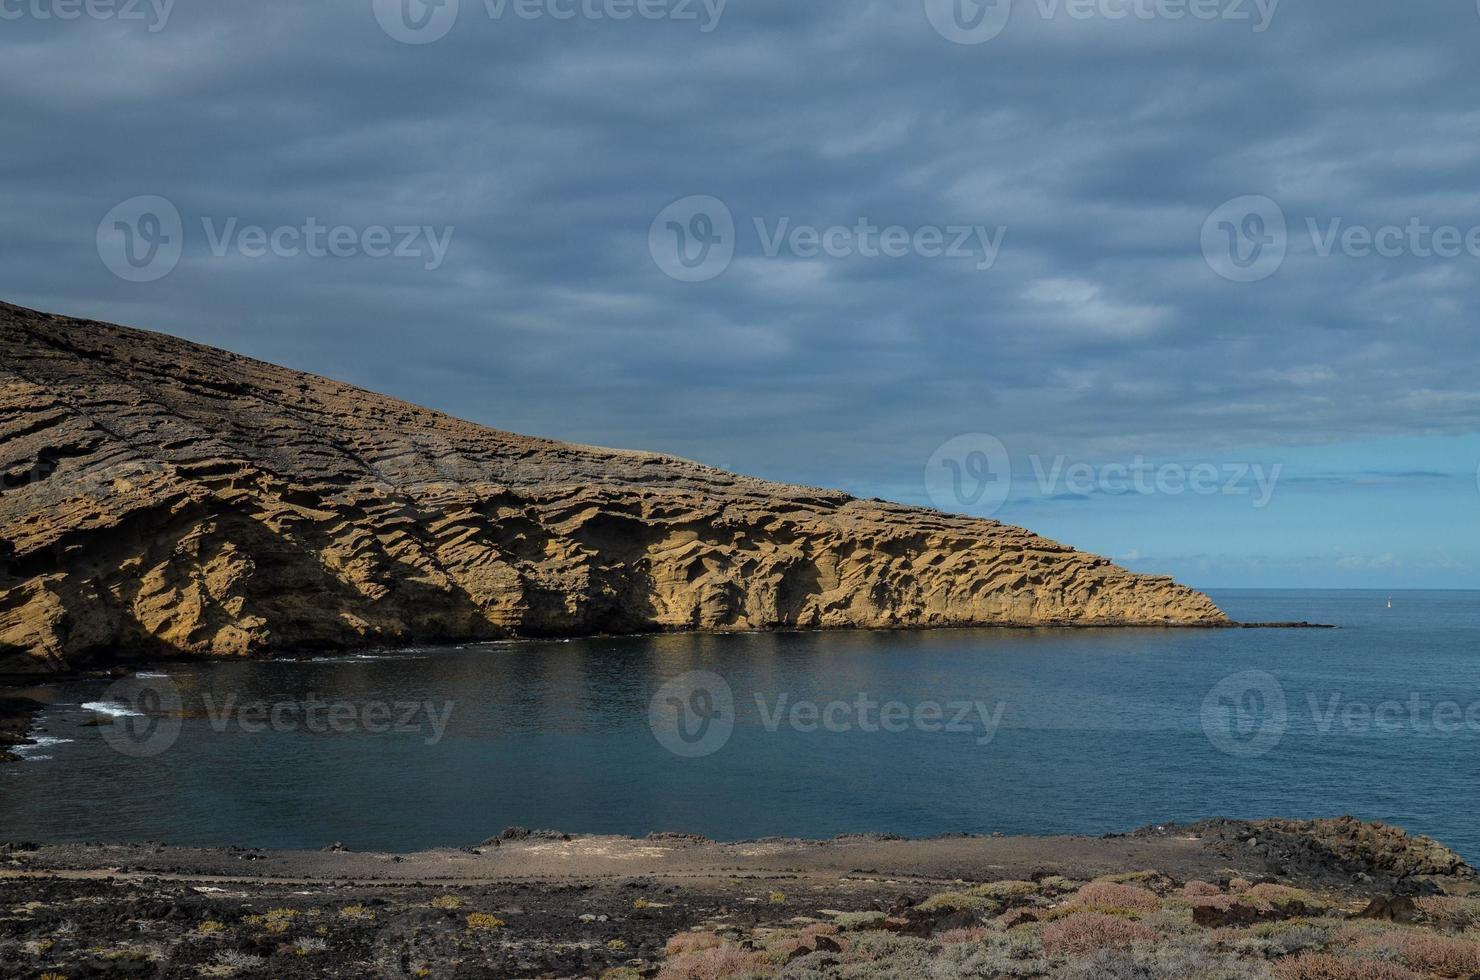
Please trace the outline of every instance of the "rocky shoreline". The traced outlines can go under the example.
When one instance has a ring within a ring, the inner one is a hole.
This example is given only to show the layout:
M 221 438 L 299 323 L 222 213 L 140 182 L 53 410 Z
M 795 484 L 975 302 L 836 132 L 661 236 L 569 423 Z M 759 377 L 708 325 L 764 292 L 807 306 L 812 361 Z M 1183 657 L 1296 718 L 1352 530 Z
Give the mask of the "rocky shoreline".
M 17 759 L 10 750 L 18 746 L 33 743 L 28 734 L 32 717 L 44 707 L 42 703 L 29 698 L 0 695 L 0 764 Z
M 608 979 L 718 980 L 727 977 L 1134 977 L 1405 978 L 1471 975 L 1455 969 L 1480 968 L 1480 892 L 1474 870 L 1441 844 L 1391 828 L 1344 818 L 1319 821 L 1210 821 L 1097 838 L 951 837 L 917 841 L 855 835 L 821 843 L 782 839 L 720 844 L 684 834 L 618 839 L 512 829 L 477 846 L 405 855 L 352 853 L 335 844 L 319 852 L 187 848 L 158 845 L 40 845 L 18 841 L 0 847 L 0 975 L 21 977 L 600 977 Z

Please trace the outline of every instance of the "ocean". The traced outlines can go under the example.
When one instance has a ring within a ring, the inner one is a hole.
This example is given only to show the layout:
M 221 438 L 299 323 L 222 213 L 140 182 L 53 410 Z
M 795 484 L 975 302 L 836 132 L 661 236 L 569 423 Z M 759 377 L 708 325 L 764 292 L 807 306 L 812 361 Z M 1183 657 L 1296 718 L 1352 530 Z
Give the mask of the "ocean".
M 728 840 L 776 836 L 814 838 L 865 832 L 919 837 L 948 833 L 1095 834 L 1212 816 L 1359 816 L 1434 836 L 1473 861 L 1480 859 L 1480 826 L 1472 817 L 1480 758 L 1480 592 L 1212 591 L 1213 598 L 1236 620 L 1329 622 L 1333 630 L 972 630 L 626 637 L 416 648 L 310 659 L 163 666 L 120 682 L 82 681 L 42 689 L 50 703 L 22 763 L 0 767 L 0 839 L 51 841 L 160 841 L 174 844 L 408 850 L 476 843 L 510 826 L 635 835 L 672 830 Z

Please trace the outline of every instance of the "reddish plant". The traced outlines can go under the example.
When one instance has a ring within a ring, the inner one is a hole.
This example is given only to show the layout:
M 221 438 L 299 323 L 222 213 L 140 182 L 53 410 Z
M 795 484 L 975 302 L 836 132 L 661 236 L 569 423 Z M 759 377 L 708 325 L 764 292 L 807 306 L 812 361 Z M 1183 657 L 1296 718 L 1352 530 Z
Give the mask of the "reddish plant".
M 1404 961 L 1414 968 L 1435 973 L 1442 977 L 1468 977 L 1480 973 L 1480 943 L 1453 937 L 1420 933 L 1409 933 L 1400 937 L 1397 948 Z
M 731 946 L 703 950 L 680 955 L 667 962 L 658 976 L 658 980 L 726 980 L 766 969 L 764 958 L 757 953 Z
M 1157 936 L 1155 932 L 1142 924 L 1119 917 L 1095 913 L 1081 913 L 1054 921 L 1044 928 L 1042 938 L 1044 950 L 1053 955 L 1086 955 L 1105 949 L 1126 949 L 1138 942 L 1156 942 Z
M 1424 915 L 1437 924 L 1456 929 L 1463 929 L 1480 923 L 1480 899 L 1448 896 L 1426 896 L 1415 899 L 1415 904 Z
M 1395 964 L 1380 961 L 1313 953 L 1307 953 L 1278 960 L 1270 967 L 1277 980 L 1422 980 L 1419 975 Z
M 668 940 L 665 946 L 665 956 L 672 957 L 719 947 L 723 944 L 718 936 L 709 932 L 686 932 L 675 935 Z

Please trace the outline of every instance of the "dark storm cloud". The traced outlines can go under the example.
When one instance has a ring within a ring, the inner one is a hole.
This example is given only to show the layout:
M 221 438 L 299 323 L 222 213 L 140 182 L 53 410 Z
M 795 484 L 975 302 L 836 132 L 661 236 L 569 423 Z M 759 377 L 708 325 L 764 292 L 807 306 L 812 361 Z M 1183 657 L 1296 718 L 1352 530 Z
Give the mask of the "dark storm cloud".
M 57 0 L 5 0 L 2 45 L 3 295 L 20 303 L 158 328 L 355 382 L 505 428 L 584 441 L 666 450 L 765 475 L 918 498 L 920 468 L 936 446 L 960 432 L 995 432 L 1017 453 L 1219 452 L 1249 446 L 1475 431 L 1480 413 L 1475 371 L 1478 257 L 1320 255 L 1306 224 L 1480 226 L 1474 176 L 1480 152 L 1480 16 L 1471 3 L 1282 2 L 1262 33 L 1245 21 L 1040 17 L 1042 0 L 1017 0 L 1002 36 L 978 46 L 953 45 L 933 30 L 921 2 L 730 2 L 709 32 L 689 20 L 488 17 L 483 3 L 462 0 L 455 25 L 434 44 L 398 44 L 364 2 L 176 4 L 161 27 L 116 18 L 38 19 Z M 311 217 L 330 225 L 452 228 L 446 262 L 354 257 L 212 255 L 201 223 L 298 227 Z M 755 221 L 815 227 L 1005 228 L 1000 257 L 984 272 L 966 258 L 765 255 Z M 179 209 L 187 242 L 178 267 L 152 283 L 116 279 L 100 261 L 94 235 L 110 207 L 140 194 L 164 195 Z M 1270 278 L 1241 284 L 1215 275 L 1199 244 L 1205 218 L 1228 199 L 1252 193 L 1277 200 L 1289 222 L 1288 258 Z M 737 254 L 721 276 L 694 284 L 665 277 L 648 250 L 649 227 L 664 206 L 691 194 L 719 197 L 736 221 Z

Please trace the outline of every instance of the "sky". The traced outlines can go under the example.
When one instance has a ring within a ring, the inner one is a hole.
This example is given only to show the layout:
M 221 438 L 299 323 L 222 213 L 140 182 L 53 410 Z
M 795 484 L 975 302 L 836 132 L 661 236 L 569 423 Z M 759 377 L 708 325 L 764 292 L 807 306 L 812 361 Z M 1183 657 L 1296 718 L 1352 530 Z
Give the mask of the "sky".
M 1480 588 L 1480 73 L 1480 9 L 1468 0 L 624 0 L 196 0 L 0 0 L 0 298 L 39 309 L 148 327 L 357 384 L 503 429 L 585 443 L 664 451 L 748 474 L 993 517 L 1200 587 Z

